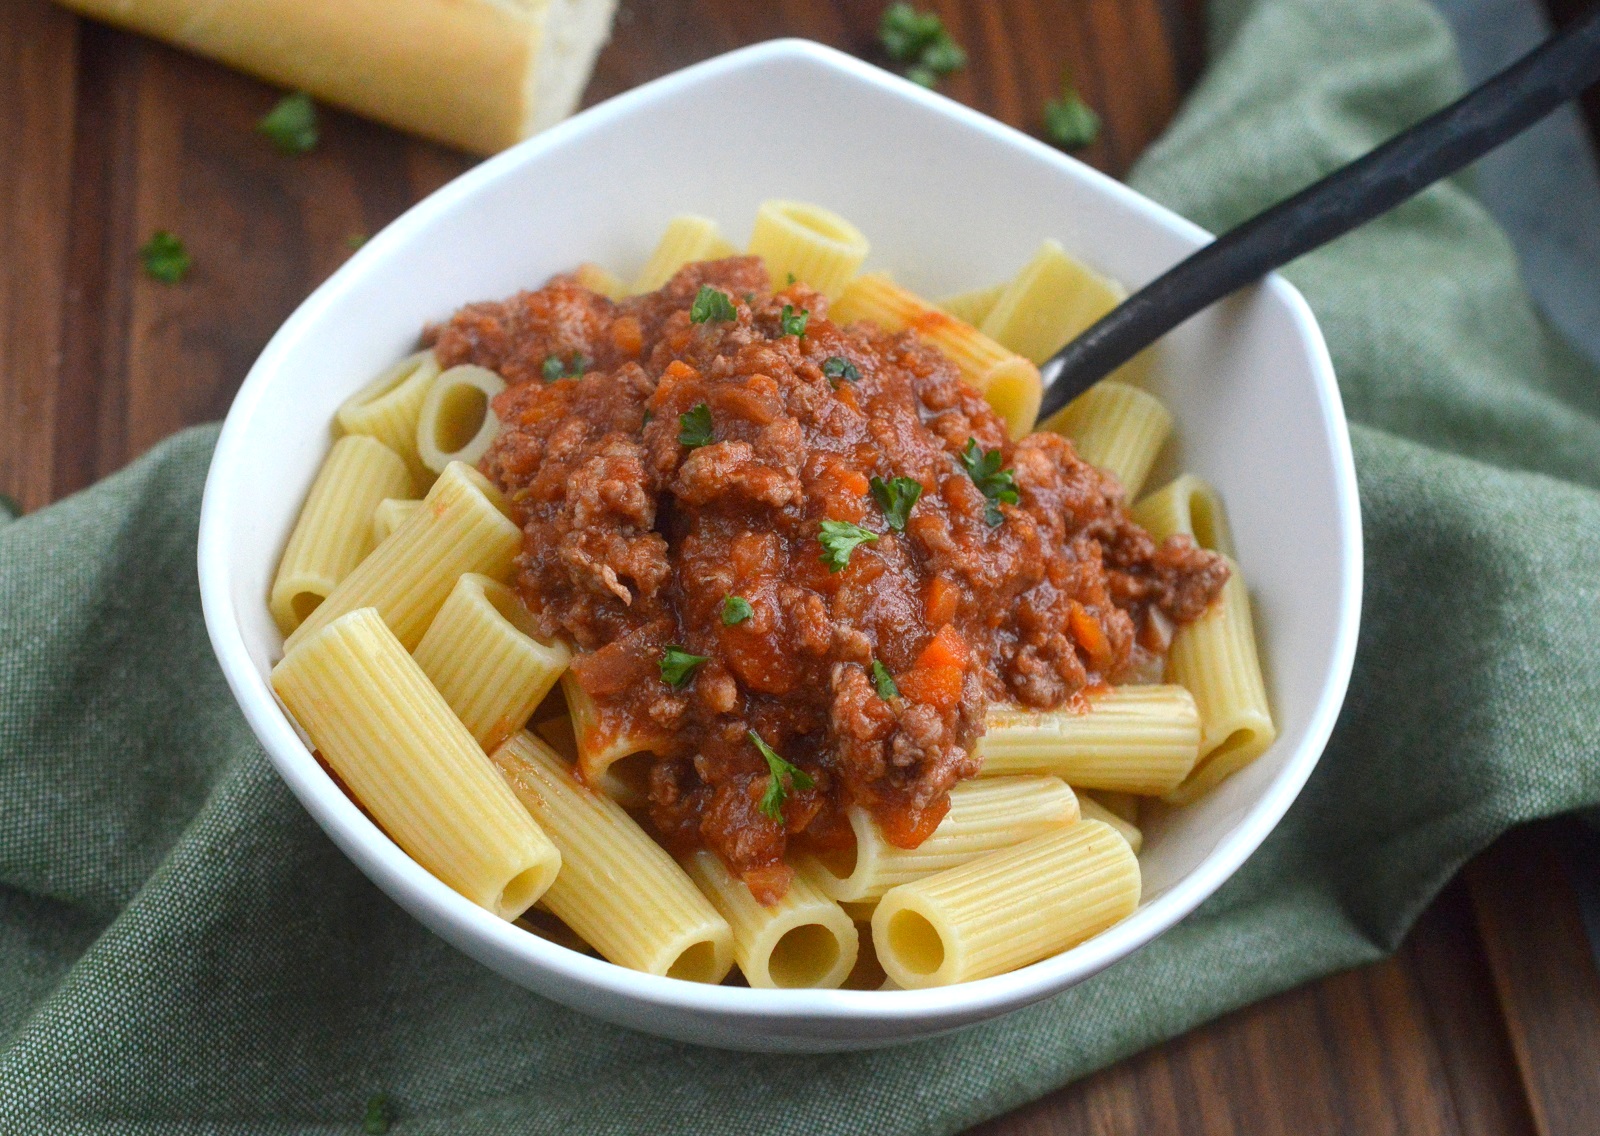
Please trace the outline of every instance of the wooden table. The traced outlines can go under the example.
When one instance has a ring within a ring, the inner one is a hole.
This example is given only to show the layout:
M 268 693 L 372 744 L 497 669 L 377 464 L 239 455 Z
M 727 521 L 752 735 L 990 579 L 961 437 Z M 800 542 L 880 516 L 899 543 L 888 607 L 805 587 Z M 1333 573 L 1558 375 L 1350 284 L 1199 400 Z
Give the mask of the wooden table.
M 275 328 L 350 253 L 348 237 L 372 232 L 472 163 L 464 157 L 343 115 L 327 113 L 319 149 L 298 159 L 277 154 L 252 129 L 279 93 L 219 67 L 65 14 L 42 0 L 0 0 L 0 472 L 0 488 L 32 510 L 108 474 L 180 427 L 221 417 L 249 365 Z M 1033 1133 L 1166 1134 L 1232 1133 L 1577 1134 L 1600 1130 L 1600 988 L 1564 867 L 1571 826 L 1543 826 L 1510 836 L 1468 868 L 1428 910 L 1396 958 L 1270 999 L 1134 1058 L 981 1128 L 987 1136 Z M 1086 160 L 1119 175 L 1167 122 L 1200 65 L 1198 0 L 944 0 L 936 4 L 973 63 L 944 86 L 951 95 L 1019 127 L 1037 131 L 1039 110 L 1066 64 L 1107 125 Z M 612 42 L 601 58 L 586 100 L 593 102 L 708 55 L 779 34 L 805 35 L 871 57 L 880 0 L 624 0 Z M 158 227 L 180 233 L 195 257 L 194 274 L 179 288 L 152 283 L 139 272 L 135 249 Z

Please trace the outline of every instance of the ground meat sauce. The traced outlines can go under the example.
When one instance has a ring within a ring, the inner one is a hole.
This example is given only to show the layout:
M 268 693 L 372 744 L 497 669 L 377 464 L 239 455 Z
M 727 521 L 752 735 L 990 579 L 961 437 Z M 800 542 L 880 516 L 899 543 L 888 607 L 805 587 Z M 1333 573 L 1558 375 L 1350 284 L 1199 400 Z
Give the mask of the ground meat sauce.
M 573 674 L 598 707 L 604 730 L 652 739 L 648 817 L 669 848 L 710 847 L 767 902 L 787 889 L 786 847 L 834 848 L 852 839 L 843 811 L 853 803 L 869 808 L 892 843 L 916 847 L 947 812 L 949 788 L 979 771 L 972 752 L 992 698 L 1053 709 L 1101 685 L 1157 677 L 1172 625 L 1198 616 L 1223 587 L 1226 562 L 1179 536 L 1158 545 L 1126 515 L 1117 482 L 1077 458 L 1069 441 L 1047 432 L 1009 443 L 1001 421 L 945 358 L 910 335 L 829 322 L 824 297 L 796 283 L 774 294 L 757 258 L 690 264 L 658 292 L 614 303 L 565 276 L 504 302 L 470 305 L 430 336 L 442 366 L 472 362 L 498 371 L 510 386 L 493 403 L 503 427 L 482 468 L 506 492 L 525 535 L 516 584 L 544 634 L 574 644 Z M 972 441 L 1013 473 L 1016 503 L 988 497 L 960 459 Z M 900 532 L 870 490 L 870 478 L 913 478 L 922 491 Z M 841 570 L 829 570 L 819 538 L 823 521 L 853 522 L 877 537 L 854 547 Z M 810 778 L 791 778 L 778 821 L 760 808 L 774 776 L 749 731 Z M 727 294 L 737 318 L 692 321 L 691 308 L 704 284 Z M 669 644 L 704 659 L 677 690 L 664 679 L 660 664 Z M 784 306 L 808 314 L 802 334 L 785 333 Z M 890 673 L 899 694 L 880 698 L 873 661 Z M 742 622 L 723 619 L 728 596 L 750 604 Z M 709 409 L 709 440 L 689 446 L 703 420 Z

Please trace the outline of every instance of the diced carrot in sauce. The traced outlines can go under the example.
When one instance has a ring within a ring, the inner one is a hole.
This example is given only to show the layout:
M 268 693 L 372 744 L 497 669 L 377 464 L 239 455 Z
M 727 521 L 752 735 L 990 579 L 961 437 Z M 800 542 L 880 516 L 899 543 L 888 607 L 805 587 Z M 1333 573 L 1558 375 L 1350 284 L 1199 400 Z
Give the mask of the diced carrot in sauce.
M 950 806 L 948 796 L 920 811 L 904 810 L 877 810 L 875 815 L 885 840 L 895 847 L 913 849 L 917 847 L 930 836 L 947 814 Z
M 1111 645 L 1099 623 L 1082 605 L 1074 601 L 1069 611 L 1068 622 L 1072 635 L 1089 656 L 1096 669 L 1103 671 L 1109 668 L 1113 660 Z
M 951 624 L 945 623 L 919 655 L 915 663 L 916 668 L 947 667 L 964 668 L 968 659 L 967 645 Z
M 621 354 L 636 357 L 641 353 L 643 345 L 643 335 L 639 320 L 629 315 L 617 319 L 610 328 L 610 334 L 613 345 Z
M 935 576 L 928 585 L 925 603 L 926 622 L 931 626 L 947 625 L 957 616 L 960 598 L 959 587 L 945 576 Z
M 927 704 L 942 712 L 953 707 L 960 701 L 963 678 L 962 668 L 948 665 L 923 666 L 919 665 L 896 679 L 902 695 L 916 702 Z

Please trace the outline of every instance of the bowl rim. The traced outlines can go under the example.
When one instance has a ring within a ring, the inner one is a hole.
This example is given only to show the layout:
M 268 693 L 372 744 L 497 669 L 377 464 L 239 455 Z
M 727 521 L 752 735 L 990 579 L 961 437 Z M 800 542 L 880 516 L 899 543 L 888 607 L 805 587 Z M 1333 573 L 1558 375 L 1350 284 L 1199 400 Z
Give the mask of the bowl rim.
M 252 366 L 229 409 L 211 458 L 201 508 L 197 559 L 204 620 L 220 667 L 239 706 L 274 766 L 309 813 L 360 869 L 413 915 L 454 943 L 477 939 L 499 958 L 518 958 L 564 983 L 665 1010 L 748 1020 L 761 1018 L 908 1023 L 929 1019 L 958 1023 L 1004 1012 L 1055 994 L 1130 955 L 1184 918 L 1226 881 L 1259 846 L 1295 800 L 1326 746 L 1347 691 L 1355 654 L 1363 583 L 1363 547 L 1353 454 L 1332 362 L 1318 325 L 1301 293 L 1275 272 L 1259 285 L 1284 305 L 1309 357 L 1324 428 L 1334 460 L 1343 579 L 1333 653 L 1304 736 L 1262 795 L 1193 870 L 1121 923 L 1071 949 L 1008 973 L 952 986 L 894 991 L 776 990 L 704 985 L 637 972 L 559 946 L 478 908 L 415 863 L 340 791 L 313 758 L 251 659 L 232 606 L 228 539 L 233 519 L 231 472 L 244 441 L 247 425 L 292 345 L 386 247 L 399 244 L 485 184 L 494 182 L 540 155 L 691 85 L 779 61 L 802 62 L 945 116 L 1046 162 L 1096 192 L 1120 202 L 1195 248 L 1213 235 L 1120 182 L 988 116 L 823 44 L 786 37 L 736 49 L 621 93 L 481 163 L 410 207 L 313 291 L 278 329 Z

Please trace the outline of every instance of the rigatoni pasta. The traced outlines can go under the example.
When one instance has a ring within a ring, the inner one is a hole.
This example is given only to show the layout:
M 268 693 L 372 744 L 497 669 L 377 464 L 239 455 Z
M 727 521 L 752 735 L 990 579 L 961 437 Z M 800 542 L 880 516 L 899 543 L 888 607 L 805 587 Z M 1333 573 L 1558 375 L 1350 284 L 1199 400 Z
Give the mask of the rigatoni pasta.
M 836 214 L 817 206 L 795 201 L 767 201 L 758 208 L 748 251 L 762 258 L 774 283 L 781 286 L 790 276 L 835 300 L 856 274 L 871 248 L 860 231 Z
M 1173 428 L 1172 417 L 1158 398 L 1134 386 L 1108 379 L 1097 383 L 1044 423 L 1042 428 L 1071 438 L 1080 457 L 1089 463 L 1116 476 L 1128 501 L 1135 500 Z
M 715 222 L 707 218 L 694 215 L 680 215 L 670 221 L 654 251 L 636 279 L 631 290 L 635 294 L 653 291 L 661 287 L 684 265 L 692 262 L 736 255 L 738 250 L 722 237 Z
M 270 609 L 282 633 L 290 634 L 335 588 L 376 544 L 369 519 L 382 499 L 412 491 L 412 476 L 403 460 L 374 437 L 353 434 L 336 441 L 312 485 L 279 564 L 269 598 Z
M 1067 255 L 1057 241 L 1046 240 L 1027 264 L 1003 291 L 982 321 L 981 329 L 986 335 L 1037 364 L 1046 359 L 1101 318 L 1125 298 L 1127 290 Z
M 371 435 L 401 456 L 419 479 L 431 478 L 431 472 L 423 464 L 416 450 L 416 427 L 427 392 L 441 369 L 432 351 L 422 351 L 407 357 L 386 370 L 343 402 L 335 414 L 335 427 L 341 433 Z
M 422 500 L 394 498 L 385 498 L 379 502 L 373 511 L 372 520 L 373 546 L 383 542 L 422 507 Z
M 415 446 L 420 460 L 432 473 L 439 473 L 453 460 L 476 466 L 499 430 L 499 423 L 491 405 L 493 398 L 505 389 L 505 381 L 495 372 L 481 366 L 459 365 L 442 372 L 432 381 L 419 413 Z
M 308 734 L 323 757 L 378 822 L 417 862 L 463 896 L 507 920 L 518 916 L 543 895 L 555 879 L 561 863 L 556 847 L 517 801 L 485 755 L 374 608 L 366 607 L 349 612 L 312 632 L 272 670 L 272 687 Z

